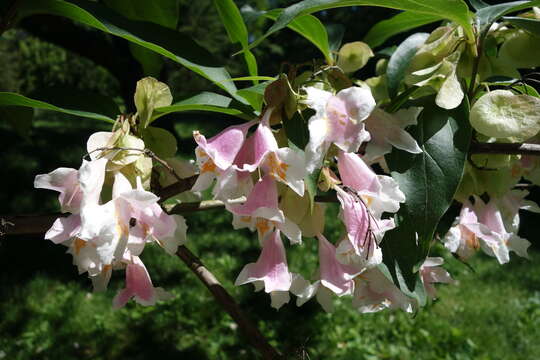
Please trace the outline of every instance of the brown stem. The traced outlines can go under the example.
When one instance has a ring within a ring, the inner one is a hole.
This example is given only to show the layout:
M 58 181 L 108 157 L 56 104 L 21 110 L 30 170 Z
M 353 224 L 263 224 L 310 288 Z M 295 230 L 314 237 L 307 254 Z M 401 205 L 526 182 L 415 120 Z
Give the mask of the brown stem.
M 22 0 L 13 0 L 11 4 L 5 15 L 3 16 L 1 21 L 0 24 L 0 35 L 1 35 L 13 25 L 13 20 L 14 20 L 17 13 L 17 10 L 19 3 Z
M 233 319 L 237 323 L 239 328 L 243 334 L 248 340 L 252 346 L 256 348 L 264 358 L 269 360 L 276 359 L 281 359 L 282 357 L 276 349 L 270 345 L 264 336 L 260 332 L 256 326 L 247 317 L 232 297 L 216 278 L 204 265 L 199 258 L 194 255 L 189 249 L 184 246 L 180 246 L 177 251 L 177 255 L 189 268 L 209 290 L 215 299 L 221 306 Z
M 470 153 L 479 154 L 498 154 L 527 155 L 531 155 L 540 156 L 540 144 L 520 143 L 485 143 L 473 142 L 470 149 Z

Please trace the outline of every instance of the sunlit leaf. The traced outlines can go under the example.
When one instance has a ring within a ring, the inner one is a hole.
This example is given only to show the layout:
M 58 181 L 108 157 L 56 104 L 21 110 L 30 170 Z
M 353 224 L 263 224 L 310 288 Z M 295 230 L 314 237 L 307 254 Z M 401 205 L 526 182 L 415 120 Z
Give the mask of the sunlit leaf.
M 388 39 L 393 36 L 415 28 L 424 25 L 438 21 L 443 17 L 429 14 L 419 14 L 414 12 L 406 11 L 400 13 L 389 19 L 381 21 L 371 28 L 368 33 L 364 38 L 363 41 L 373 48 L 381 45 Z
M 87 111 L 83 111 L 73 108 L 56 106 L 45 102 L 33 99 L 15 93 L 5 92 L 0 92 L 0 106 L 18 106 L 54 111 L 68 114 L 81 117 L 104 121 L 111 123 L 115 123 L 112 118 L 105 115 Z
M 73 0 L 69 2 L 60 0 L 28 0 L 21 3 L 18 14 L 23 17 L 35 14 L 48 14 L 62 16 L 124 39 L 167 57 L 211 81 L 234 97 L 237 90 L 233 82 L 229 81 L 230 76 L 226 69 L 218 65 L 213 55 L 189 37 L 181 33 L 153 23 L 129 20 L 96 2 L 81 0 Z

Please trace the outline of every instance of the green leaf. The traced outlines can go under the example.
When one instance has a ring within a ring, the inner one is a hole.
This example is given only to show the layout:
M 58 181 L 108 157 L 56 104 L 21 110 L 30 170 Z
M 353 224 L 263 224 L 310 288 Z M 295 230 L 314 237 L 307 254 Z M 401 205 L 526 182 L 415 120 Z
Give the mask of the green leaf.
M 232 115 L 244 119 L 249 120 L 255 117 L 247 114 L 241 109 L 241 104 L 236 103 L 234 100 L 226 96 L 210 92 L 203 92 L 201 93 L 168 106 L 154 109 L 153 116 L 151 122 L 152 122 L 164 115 L 176 112 L 193 111 L 205 111 L 222 113 Z
M 490 5 L 481 0 L 470 0 L 470 2 L 473 8 L 478 11 L 479 10 L 486 7 L 490 6 Z
M 487 6 L 482 8 L 477 11 L 476 16 L 478 21 L 480 32 L 485 34 L 488 30 L 492 23 L 496 21 L 501 17 L 509 13 L 518 11 L 532 7 L 540 5 L 540 0 L 535 0 L 533 1 L 516 1 L 494 5 Z
M 60 112 L 76 116 L 93 119 L 104 121 L 111 123 L 115 122 L 112 118 L 102 114 L 94 113 L 96 112 L 78 110 L 69 106 L 63 107 L 56 106 L 45 102 L 29 98 L 15 93 L 5 92 L 0 92 L 0 106 L 19 106 Z
M 72 109 L 105 115 L 114 120 L 121 112 L 118 106 L 111 97 L 106 96 L 74 88 L 66 87 L 48 87 L 50 88 L 40 89 L 29 95 L 37 100 L 50 104 L 53 104 L 58 107 Z
M 29 133 L 31 129 L 34 110 L 31 108 L 16 106 L 0 106 L 0 120 L 6 121 L 13 129 L 18 135 L 25 139 L 29 139 Z
M 34 14 L 48 14 L 62 16 L 127 40 L 167 57 L 211 81 L 234 97 L 237 90 L 234 83 L 230 81 L 230 76 L 226 69 L 217 65 L 212 54 L 185 35 L 175 31 L 153 23 L 129 20 L 117 14 L 113 11 L 93 1 L 73 0 L 69 2 L 60 0 L 28 0 L 21 3 L 19 10 L 20 16 L 26 16 Z M 238 101 L 243 101 L 240 97 Z
M 222 22 L 232 43 L 239 43 L 242 47 L 244 56 L 248 69 L 249 74 L 255 77 L 258 73 L 256 58 L 248 48 L 248 32 L 246 26 L 239 10 L 233 0 L 214 0 L 214 4 L 217 9 Z
M 469 40 L 474 39 L 471 17 L 468 7 L 464 1 L 460 0 L 305 0 L 288 7 L 284 9 L 279 17 L 272 27 L 260 38 L 251 44 L 250 49 L 256 46 L 263 40 L 270 35 L 282 29 L 295 19 L 301 16 L 328 9 L 351 6 L 377 6 L 410 11 L 419 14 L 424 14 L 438 16 L 455 22 L 463 27 Z
M 412 291 L 416 288 L 418 280 L 416 273 L 428 254 L 436 228 L 443 214 L 448 210 L 463 174 L 471 135 L 471 128 L 468 121 L 468 104 L 466 100 L 457 108 L 452 110 L 444 110 L 435 105 L 430 96 L 418 118 L 418 125 L 411 129 L 411 133 L 424 152 L 416 155 L 395 149 L 386 158 L 391 173 L 406 197 L 406 202 L 402 204 L 396 216 L 396 228 L 386 233 L 382 242 L 383 258 L 394 279 L 396 284 L 400 283 L 398 274 L 402 276 L 407 288 Z
M 420 26 L 442 20 L 443 17 L 429 14 L 421 14 L 410 11 L 406 11 L 400 13 L 389 19 L 381 21 L 371 28 L 363 40 L 366 43 L 373 48 L 380 46 L 388 39 L 393 36 L 410 30 Z
M 146 148 L 150 149 L 155 154 L 162 159 L 174 157 L 177 151 L 177 143 L 176 139 L 173 134 L 168 131 L 164 129 L 150 126 L 146 128 L 144 132 L 143 139 Z
M 276 77 L 264 76 L 246 76 L 244 77 L 236 77 L 231 79 L 231 81 L 247 81 L 258 80 L 269 81 L 273 81 L 277 79 Z
M 257 84 L 247 88 L 241 89 L 238 91 L 238 95 L 242 97 L 247 100 L 249 104 L 253 107 L 254 110 L 260 112 L 262 109 L 263 100 L 266 87 L 272 82 L 267 81 L 266 82 Z M 269 78 L 273 81 L 276 78 Z
M 150 1 L 144 0 L 104 0 L 104 3 L 110 8 L 127 18 L 133 20 L 139 20 L 152 22 L 171 29 L 175 29 L 177 25 L 179 16 L 179 7 L 178 0 L 154 0 Z
M 317 182 L 319 177 L 320 171 L 321 170 L 317 170 L 312 173 L 307 175 L 304 179 L 304 181 L 306 188 L 309 201 L 309 205 L 310 213 L 311 215 L 313 212 L 315 200 L 315 196 L 317 195 Z
M 294 145 L 300 149 L 304 149 L 309 141 L 308 119 L 314 115 L 315 111 L 311 109 L 307 109 L 301 112 L 295 112 L 293 116 L 289 119 L 288 117 L 283 117 L 283 125 L 288 138 Z
M 178 22 L 179 8 L 177 0 L 154 0 L 149 2 L 145 0 L 104 0 L 104 3 L 110 8 L 114 10 L 118 13 L 131 20 L 146 21 L 154 23 L 171 29 L 175 29 Z M 158 54 L 136 44 L 130 43 L 130 50 L 132 54 L 142 66 L 144 74 L 148 76 L 158 76 L 163 65 L 163 58 Z
M 429 36 L 429 33 L 415 33 L 403 41 L 394 52 L 390 58 L 387 67 L 387 82 L 388 92 L 391 98 L 395 97 L 399 88 L 399 86 L 402 82 L 413 57 Z
M 337 52 L 341 46 L 343 38 L 345 32 L 345 28 L 346 27 L 341 24 L 328 24 L 327 23 L 326 28 L 328 34 L 329 48 L 331 52 Z
M 325 26 L 321 23 L 319 19 L 311 15 L 303 15 L 289 21 L 285 26 L 296 32 L 314 44 L 323 54 L 328 64 L 332 64 L 333 60 L 330 49 L 327 32 Z M 282 16 L 282 9 L 275 9 L 265 13 L 264 16 L 270 19 L 274 20 Z M 249 48 L 251 48 L 255 45 L 250 45 Z
M 503 20 L 508 22 L 516 27 L 523 29 L 535 35 L 540 36 L 540 20 L 536 19 L 519 17 L 503 17 Z

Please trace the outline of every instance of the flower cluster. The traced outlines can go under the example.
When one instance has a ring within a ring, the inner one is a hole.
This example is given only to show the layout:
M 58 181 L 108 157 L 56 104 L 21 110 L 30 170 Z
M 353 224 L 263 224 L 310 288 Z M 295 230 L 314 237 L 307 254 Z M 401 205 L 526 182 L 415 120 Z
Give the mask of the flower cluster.
M 196 153 L 200 174 L 193 191 L 202 191 L 210 187 L 215 179 L 213 191 L 214 198 L 225 202 L 227 210 L 233 213 L 233 228 L 248 228 L 256 232 L 262 249 L 258 261 L 246 265 L 236 279 L 236 285 L 253 283 L 256 290 L 263 290 L 270 295 L 272 307 L 279 308 L 290 300 L 290 294 L 297 296 L 297 305 L 301 305 L 314 296 L 326 311 L 332 310 L 332 296 L 351 296 L 353 305 L 363 312 L 371 312 L 389 308 L 401 308 L 409 312 L 416 308 L 415 300 L 405 295 L 381 269 L 382 255 L 380 244 L 385 232 L 395 227 L 394 220 L 385 215 L 396 213 L 406 198 L 392 177 L 375 173 L 370 164 L 384 164 L 383 156 L 395 146 L 415 154 L 422 151 L 412 137 L 403 128 L 414 123 L 419 110 L 413 107 L 395 115 L 376 108 L 375 101 L 369 88 L 356 86 L 343 89 L 335 94 L 322 88 L 304 87 L 303 105 L 316 111 L 308 123 L 310 138 L 304 150 L 289 146 L 279 147 L 278 141 L 284 130 L 278 126 L 274 130 L 270 125 L 271 114 L 280 110 L 269 106 L 259 120 L 229 127 L 209 139 L 196 131 L 194 137 L 197 144 Z M 339 239 L 334 239 L 335 245 L 324 236 L 324 205 L 311 198 L 306 189 L 306 178 L 318 173 L 322 191 L 334 190 L 341 208 L 340 215 L 347 232 Z M 309 280 L 289 269 L 282 233 L 288 238 L 292 246 L 301 246 L 303 237 L 314 237 L 318 240 L 319 254 L 319 268 Z M 437 266 L 442 264 L 442 258 L 428 258 L 421 270 L 426 288 L 435 297 L 433 282 L 452 282 L 448 273 Z M 357 153 L 364 143 L 366 155 L 362 156 Z
M 102 132 L 93 134 L 88 141 L 88 149 L 91 161 L 83 160 L 80 169 L 59 168 L 49 173 L 36 176 L 34 187 L 58 191 L 61 211 L 70 214 L 58 218 L 47 232 L 45 238 L 67 247 L 80 274 L 87 272 L 95 291 L 102 291 L 106 289 L 113 270 L 125 269 L 126 277 L 126 285 L 116 296 L 113 303 L 115 307 L 123 307 L 131 298 L 143 305 L 153 305 L 158 300 L 170 298 L 169 294 L 159 287 L 154 287 L 148 272 L 140 257 L 146 244 L 155 242 L 169 254 L 174 255 L 178 247 L 186 241 L 186 224 L 183 216 L 166 214 L 158 202 L 159 198 L 143 186 L 144 174 L 136 171 L 138 163 L 144 163 L 151 159 L 146 158 L 141 150 L 144 149 L 144 142 L 125 131 L 125 127 L 115 132 Z M 121 148 L 130 143 L 129 151 Z M 107 146 L 114 150 L 108 151 L 102 150 Z

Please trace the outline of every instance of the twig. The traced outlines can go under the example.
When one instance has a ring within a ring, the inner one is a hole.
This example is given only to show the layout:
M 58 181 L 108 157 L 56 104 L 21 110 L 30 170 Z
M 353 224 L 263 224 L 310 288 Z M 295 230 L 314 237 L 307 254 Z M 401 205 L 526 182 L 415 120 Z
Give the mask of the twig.
M 19 3 L 22 0 L 13 0 L 11 4 L 5 15 L 2 19 L 0 23 L 0 35 L 1 35 L 12 26 L 12 23 L 17 13 L 17 10 Z
M 470 153 L 479 154 L 496 154 L 531 155 L 540 156 L 540 144 L 520 143 L 486 143 L 472 142 L 470 149 Z
M 180 246 L 177 251 L 177 255 L 201 281 L 208 289 L 216 300 L 221 306 L 233 319 L 237 323 L 239 328 L 243 334 L 253 346 L 260 352 L 264 359 L 272 360 L 273 359 L 281 359 L 282 357 L 275 348 L 270 345 L 266 339 L 260 332 L 258 328 L 252 323 L 227 291 L 216 278 L 192 252 L 184 246 Z

